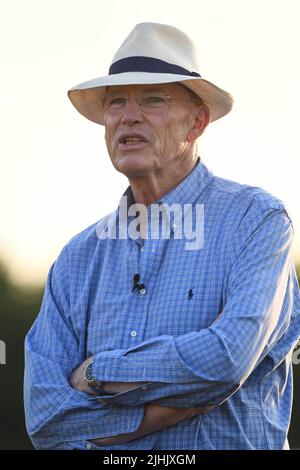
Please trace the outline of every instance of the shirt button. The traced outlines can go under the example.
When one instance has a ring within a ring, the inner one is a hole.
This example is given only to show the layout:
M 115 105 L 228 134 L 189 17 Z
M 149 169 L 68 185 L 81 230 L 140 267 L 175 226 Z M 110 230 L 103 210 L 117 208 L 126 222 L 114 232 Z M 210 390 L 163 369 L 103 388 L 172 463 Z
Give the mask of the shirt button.
M 145 288 L 143 288 L 139 290 L 140 294 L 143 295 L 147 292 L 146 291 Z
M 140 250 L 142 253 L 144 251 L 144 247 L 141 247 Z
M 172 226 L 172 231 L 174 232 L 177 228 L 177 224 L 175 223 L 173 223 Z
M 92 447 L 92 446 L 89 442 L 86 446 L 86 448 L 90 450 Z
M 135 331 L 131 331 L 131 337 L 133 338 L 137 336 L 137 332 Z

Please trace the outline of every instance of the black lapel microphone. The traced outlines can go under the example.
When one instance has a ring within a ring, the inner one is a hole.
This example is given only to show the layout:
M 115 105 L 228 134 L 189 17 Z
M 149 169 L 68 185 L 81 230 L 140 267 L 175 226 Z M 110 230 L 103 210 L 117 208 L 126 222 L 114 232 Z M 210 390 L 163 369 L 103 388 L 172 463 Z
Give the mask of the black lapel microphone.
M 138 273 L 134 275 L 133 280 L 133 287 L 132 291 L 133 293 L 135 289 L 139 290 L 139 291 L 145 288 L 145 285 L 143 284 L 139 284 L 140 276 Z

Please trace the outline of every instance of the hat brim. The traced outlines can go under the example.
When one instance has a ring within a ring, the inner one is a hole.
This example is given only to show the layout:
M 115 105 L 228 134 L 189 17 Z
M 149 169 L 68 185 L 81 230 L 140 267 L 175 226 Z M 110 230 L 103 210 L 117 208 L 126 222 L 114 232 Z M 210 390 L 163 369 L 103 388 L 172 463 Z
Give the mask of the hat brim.
M 74 87 L 68 91 L 69 98 L 74 106 L 83 116 L 92 121 L 99 124 L 104 125 L 104 116 L 103 103 L 102 99 L 106 91 L 106 86 L 129 85 L 135 85 L 162 84 L 180 82 L 198 95 L 209 108 L 212 122 L 228 114 L 233 107 L 233 98 L 229 93 L 203 78 L 180 75 L 160 73 L 138 72 L 125 72 L 119 74 L 109 75 L 84 82 Z

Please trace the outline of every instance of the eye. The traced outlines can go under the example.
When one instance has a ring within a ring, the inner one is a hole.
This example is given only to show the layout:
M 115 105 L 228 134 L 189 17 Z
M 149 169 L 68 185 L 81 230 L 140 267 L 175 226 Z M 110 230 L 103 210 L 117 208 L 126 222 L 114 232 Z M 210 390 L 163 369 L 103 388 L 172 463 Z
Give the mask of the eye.
M 150 96 L 146 98 L 145 97 L 144 102 L 146 104 L 150 104 L 148 105 L 157 104 L 165 104 L 166 102 L 166 101 L 165 97 L 161 96 Z
M 113 98 L 111 99 L 109 104 L 112 106 L 116 105 L 120 105 L 121 103 L 121 105 L 126 104 L 126 98 Z
M 121 106 L 125 104 L 126 104 L 126 99 L 124 98 L 119 97 L 117 98 L 112 98 L 108 100 L 108 105 L 113 107 L 116 106 Z

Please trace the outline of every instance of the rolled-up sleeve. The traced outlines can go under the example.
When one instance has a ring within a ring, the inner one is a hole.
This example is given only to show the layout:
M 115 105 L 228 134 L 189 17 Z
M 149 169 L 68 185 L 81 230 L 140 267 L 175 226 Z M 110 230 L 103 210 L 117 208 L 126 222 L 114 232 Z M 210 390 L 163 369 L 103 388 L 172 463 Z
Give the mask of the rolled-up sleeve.
M 71 387 L 68 380 L 73 370 L 79 366 L 85 359 L 80 352 L 79 340 L 76 336 L 69 318 L 70 309 L 69 294 L 69 284 L 66 251 L 64 248 L 58 259 L 50 269 L 40 312 L 25 340 L 25 364 L 24 397 L 26 427 L 33 444 L 38 449 L 71 449 L 80 446 L 85 440 L 132 432 L 138 428 L 143 418 L 144 412 L 144 406 L 114 406 L 92 399 L 86 394 L 76 390 Z
M 106 400 L 122 404 L 140 404 L 159 399 L 161 404 L 177 406 L 206 405 L 219 405 L 240 387 L 273 347 L 284 335 L 290 323 L 294 307 L 291 249 L 293 230 L 289 216 L 284 209 L 265 208 L 258 213 L 253 213 L 241 220 L 228 243 L 229 260 L 225 286 L 225 302 L 221 314 L 209 328 L 175 337 L 166 335 L 147 340 L 130 349 L 101 352 L 95 357 L 94 372 L 98 379 L 106 381 L 134 382 L 139 380 L 149 382 L 145 387 Z M 299 335 L 299 314 L 298 316 L 297 333 L 293 336 L 296 342 Z M 292 340 L 288 349 L 295 347 Z

